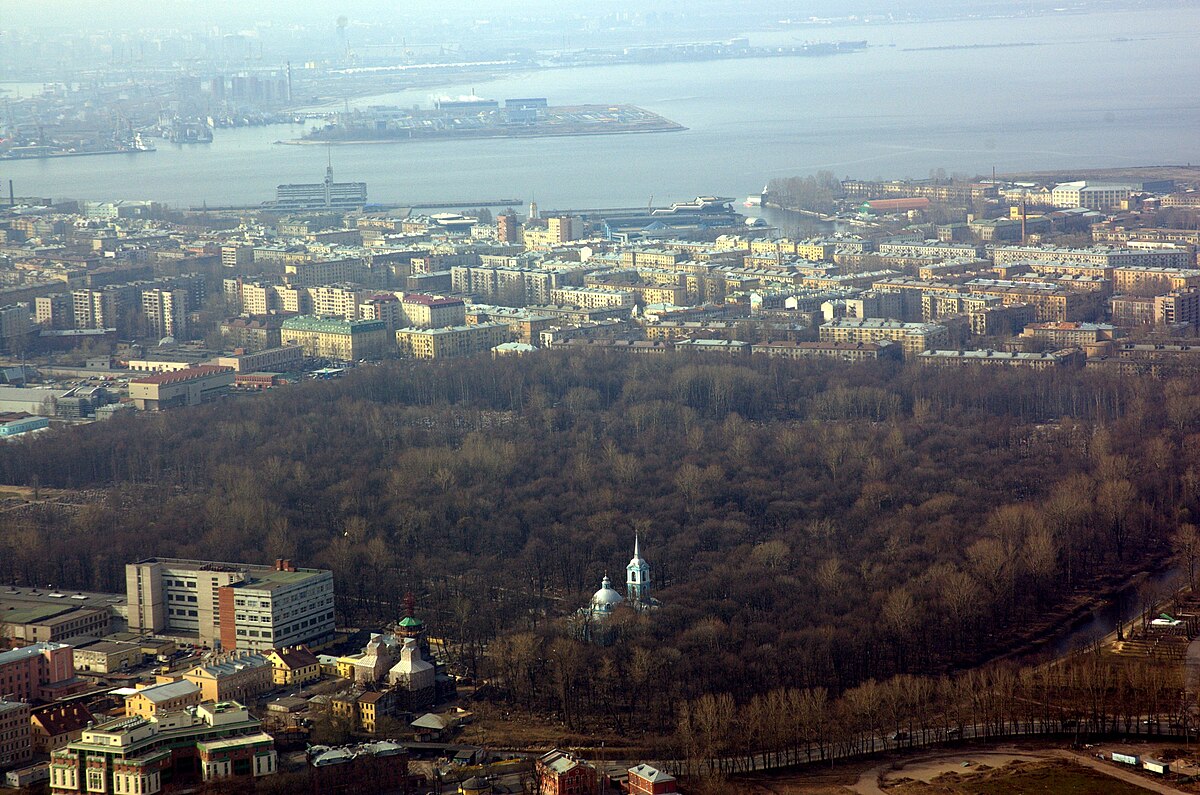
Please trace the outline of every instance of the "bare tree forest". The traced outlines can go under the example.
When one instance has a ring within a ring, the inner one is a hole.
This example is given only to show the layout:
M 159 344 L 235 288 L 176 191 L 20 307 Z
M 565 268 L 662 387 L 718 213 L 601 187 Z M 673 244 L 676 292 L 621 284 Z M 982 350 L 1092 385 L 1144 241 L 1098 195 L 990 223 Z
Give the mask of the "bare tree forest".
M 1175 555 L 1191 561 L 1200 488 L 1200 387 L 1194 382 L 1126 379 L 1090 372 L 928 371 L 896 365 L 717 361 L 680 354 L 655 359 L 554 351 L 518 360 L 391 364 L 357 370 L 340 382 L 317 382 L 193 409 L 125 417 L 0 446 L 0 482 L 91 491 L 95 498 L 75 511 L 45 503 L 7 515 L 0 527 L 0 581 L 122 591 L 126 563 L 152 554 L 249 561 L 286 557 L 335 571 L 340 624 L 366 626 L 397 617 L 405 591 L 414 591 L 433 632 L 448 639 L 458 669 L 491 682 L 495 693 L 518 709 L 553 713 L 571 727 L 597 720 L 625 729 L 634 704 L 642 729 L 673 731 L 682 705 L 713 693 L 744 706 L 783 688 L 845 698 L 866 682 L 945 674 L 979 664 L 1054 626 L 1052 618 L 1074 599 L 1113 588 L 1131 573 Z M 637 531 L 652 567 L 661 611 L 618 618 L 614 642 L 603 648 L 571 640 L 562 625 L 610 572 L 619 583 Z

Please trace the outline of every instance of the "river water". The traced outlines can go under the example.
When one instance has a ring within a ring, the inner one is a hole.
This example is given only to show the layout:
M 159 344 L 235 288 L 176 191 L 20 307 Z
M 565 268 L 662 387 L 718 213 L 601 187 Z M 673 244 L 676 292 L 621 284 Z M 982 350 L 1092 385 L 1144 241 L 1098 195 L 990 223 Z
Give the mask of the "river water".
M 805 40 L 868 40 L 868 51 L 843 55 L 547 70 L 471 85 L 449 85 L 444 93 L 477 93 L 488 97 L 547 96 L 553 104 L 626 103 L 641 105 L 690 128 L 676 133 L 515 140 L 449 141 L 333 147 L 335 178 L 367 182 L 371 201 L 394 203 L 536 197 L 542 207 L 641 206 L 711 193 L 740 197 L 760 191 L 766 180 L 827 169 L 839 176 L 876 177 L 926 176 L 932 168 L 965 173 L 1200 162 L 1200 91 L 1196 54 L 1200 40 L 1200 3 L 1160 13 L 1112 12 L 926 24 L 803 27 L 751 36 L 754 44 L 795 44 Z M 15 179 L 17 194 L 88 199 L 152 199 L 182 206 L 252 204 L 271 198 L 278 183 L 321 180 L 326 148 L 275 145 L 276 140 L 297 137 L 304 129 L 290 126 L 216 131 L 213 144 L 180 146 L 162 142 L 157 153 L 1 163 L 0 179 Z M 432 92 L 426 89 L 355 101 L 355 105 L 427 103 Z

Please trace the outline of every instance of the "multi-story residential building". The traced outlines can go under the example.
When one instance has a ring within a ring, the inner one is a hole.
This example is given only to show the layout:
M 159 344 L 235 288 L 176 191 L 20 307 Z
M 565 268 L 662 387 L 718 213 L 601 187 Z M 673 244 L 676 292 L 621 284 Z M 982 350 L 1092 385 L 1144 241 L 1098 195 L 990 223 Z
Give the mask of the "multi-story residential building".
M 1000 298 L 994 296 L 974 295 L 967 293 L 930 292 L 921 295 L 921 319 L 925 322 L 935 321 L 940 318 L 965 314 L 985 309 L 990 307 L 1003 305 Z
M 1138 242 L 1159 244 L 1163 243 L 1184 246 L 1200 247 L 1200 230 L 1151 227 L 1129 227 L 1109 222 L 1092 225 L 1091 230 L 1093 242 L 1123 245 L 1131 245 Z
M 514 244 L 521 242 L 521 225 L 516 215 L 509 213 L 502 213 L 496 217 L 496 232 L 497 240 L 503 244 Z
M 384 356 L 389 347 L 386 324 L 381 320 L 353 320 L 326 319 L 307 316 L 286 318 L 281 325 L 281 342 L 285 345 L 297 345 L 302 348 L 307 356 L 345 360 L 376 359 Z
M 117 327 L 119 315 L 125 304 L 127 290 L 116 286 L 109 286 L 101 289 L 83 289 L 75 290 L 71 292 L 74 318 L 73 324 L 75 329 L 100 329 Z
M 523 232 L 523 239 L 526 246 L 529 250 L 547 250 L 566 243 L 575 239 L 573 219 L 566 216 L 558 216 L 545 219 L 545 224 L 525 225 Z
M 901 345 L 885 339 L 877 342 L 800 342 L 786 341 L 757 343 L 752 346 L 752 353 L 770 357 L 800 359 L 832 359 L 846 361 L 873 361 L 885 358 L 901 359 Z
M 1059 348 L 1079 346 L 1104 340 L 1114 340 L 1119 334 L 1115 326 L 1108 324 L 1076 322 L 1060 322 L 1058 323 L 1033 323 L 1026 326 L 1021 336 L 1034 339 L 1046 340 Z
M 469 356 L 490 350 L 495 346 L 512 340 L 514 335 L 508 324 L 496 322 L 440 328 L 424 329 L 407 328 L 396 330 L 396 341 L 401 354 L 419 358 L 451 358 Z
M 221 324 L 221 333 L 226 346 L 231 349 L 241 348 L 249 352 L 281 347 L 281 327 L 284 317 L 265 315 L 245 318 L 231 318 Z
M 687 254 L 678 250 L 656 249 L 627 249 L 621 252 L 620 265 L 625 268 L 669 268 L 688 259 Z
M 1036 316 L 1036 309 L 1033 305 L 1025 303 L 1017 303 L 1003 304 L 987 305 L 967 312 L 971 334 L 979 336 L 988 336 L 1009 335 L 1033 322 Z
M 282 559 L 272 566 L 163 558 L 150 558 L 125 567 L 129 602 L 129 624 L 131 631 L 194 638 L 203 645 L 231 650 L 236 649 L 264 650 L 304 644 L 317 645 L 328 641 L 334 630 L 332 573 L 326 570 L 299 568 Z
M 1038 370 L 1042 370 L 1071 365 L 1083 365 L 1083 352 L 1075 349 L 1038 353 L 1012 352 L 988 350 L 932 350 L 920 353 L 917 357 L 921 364 L 927 366 L 983 366 L 1020 367 Z
M 1200 270 L 1163 267 L 1132 266 L 1114 268 L 1114 291 L 1122 294 L 1157 295 L 1172 291 L 1181 291 L 1200 287 Z
M 635 301 L 642 306 L 658 304 L 667 304 L 677 306 L 686 306 L 688 301 L 688 294 L 686 286 L 678 285 L 639 282 L 637 283 L 619 283 L 610 285 L 611 287 L 632 293 L 635 297 Z
M 1103 305 L 1104 295 L 1097 291 L 1074 291 L 1057 285 L 1026 283 L 1003 280 L 976 279 L 969 281 L 964 285 L 970 294 L 999 297 L 1004 305 L 1022 303 L 1032 305 L 1035 309 L 1035 319 L 1039 321 L 1060 321 L 1087 320 L 1095 317 Z
M 465 325 L 466 321 L 466 304 L 461 298 L 443 298 L 427 295 L 411 293 L 405 295 L 400 304 L 404 328 L 440 328 Z
M 70 692 L 78 684 L 74 677 L 73 648 L 67 644 L 51 642 L 42 642 L 0 653 L 0 694 L 24 701 L 34 700 L 51 701 L 59 696 Z
M 165 682 L 139 689 L 135 692 L 126 696 L 124 708 L 126 716 L 135 716 L 148 718 L 163 714 L 180 711 L 188 707 L 199 705 L 203 700 L 200 687 L 193 682 L 180 680 Z
M 235 652 L 190 669 L 183 676 L 183 680 L 197 687 L 201 694 L 201 701 L 223 702 L 231 700 L 247 702 L 274 687 L 274 670 L 270 660 L 259 653 Z
M 363 300 L 358 306 L 358 319 L 365 320 L 378 320 L 383 321 L 389 334 L 396 329 L 405 325 L 404 316 L 399 297 L 393 293 L 375 293 Z
M 129 397 L 137 409 L 156 411 L 177 407 L 197 405 L 215 400 L 224 395 L 236 380 L 233 368 L 213 365 L 200 365 L 138 378 L 129 381 Z
M 1111 319 L 1115 325 L 1124 327 L 1147 326 L 1155 325 L 1157 321 L 1157 314 L 1156 299 L 1148 296 L 1136 296 L 1114 295 L 1109 301 Z
M 35 297 L 35 319 L 37 323 L 45 328 L 58 329 L 69 329 L 74 327 L 74 303 L 72 293 L 57 293 L 47 296 Z
M 348 282 L 363 282 L 367 275 L 364 262 L 357 257 L 331 260 L 305 260 L 285 263 L 284 268 L 284 279 L 287 284 L 294 287 L 307 287 Z
M 539 757 L 535 762 L 535 774 L 539 781 L 541 795 L 595 795 L 598 781 L 596 768 L 586 761 L 567 752 L 554 750 Z
M 574 306 L 591 309 L 596 308 L 632 308 L 635 303 L 634 295 L 630 291 L 613 288 L 611 289 L 595 287 L 562 287 L 551 291 L 551 300 L 554 305 Z
M 279 312 L 291 314 L 312 314 L 313 309 L 310 291 L 305 287 L 300 287 L 288 285 L 276 285 L 271 288 L 272 299 Z
M 943 325 L 931 323 L 906 323 L 892 320 L 867 318 L 854 320 L 848 319 L 835 320 L 824 324 L 819 329 L 820 341 L 845 343 L 874 342 L 888 340 L 899 343 L 906 357 L 935 348 L 948 342 L 948 329 Z
M 879 243 L 876 250 L 880 256 L 892 256 L 916 259 L 929 258 L 940 260 L 970 259 L 975 260 L 982 256 L 982 247 L 973 244 L 944 242 L 936 240 L 928 240 L 919 242 L 895 242 Z
M 189 294 L 186 289 L 175 289 L 155 288 L 141 291 L 141 305 L 149 332 L 155 336 L 183 338 L 188 334 L 189 328 L 188 320 Z
M 351 320 L 358 320 L 359 305 L 370 292 L 347 285 L 329 285 L 325 286 L 311 286 L 307 288 L 312 314 L 318 317 Z
M 481 300 L 513 306 L 549 303 L 552 290 L 560 286 L 560 276 L 558 272 L 531 268 L 510 267 L 456 266 L 451 269 L 452 291 Z
M 249 244 L 226 244 L 221 246 L 221 263 L 224 268 L 235 268 L 246 265 L 252 264 L 254 260 L 254 247 Z
M 249 315 L 265 315 L 280 308 L 275 286 L 258 282 L 245 282 L 241 279 L 225 279 L 224 283 L 225 293 L 228 299 L 243 313 Z
M 1031 246 L 1001 246 L 993 249 L 993 259 L 996 265 L 1043 262 L 1099 265 L 1113 267 L 1153 267 L 1188 268 L 1194 261 L 1187 248 L 1177 248 L 1150 250 L 1101 246 L 1079 249 Z M 1105 275 L 1102 273 L 1091 273 L 1087 275 Z
M 1107 296 L 1111 294 L 1114 283 L 1109 279 L 1077 274 L 1014 273 L 1006 279 L 1018 283 L 1030 283 L 1060 286 L 1068 290 L 1097 292 Z
M 33 758 L 33 741 L 30 717 L 31 712 L 29 703 L 21 701 L 9 701 L 0 695 L 0 771 L 26 764 Z
M 204 783 L 229 778 L 255 778 L 277 773 L 277 758 L 273 738 L 261 730 L 261 725 L 240 703 L 208 703 L 152 718 L 135 717 L 115 718 L 83 730 L 80 739 L 51 754 L 50 783 L 52 795 L 99 793 L 156 795 L 173 781 L 188 782 L 198 776 Z
M 1183 291 L 1175 291 L 1162 295 L 1154 296 L 1154 312 L 1155 322 L 1163 325 L 1186 324 L 1193 326 L 1200 326 L 1200 290 L 1194 289 L 1190 289 Z

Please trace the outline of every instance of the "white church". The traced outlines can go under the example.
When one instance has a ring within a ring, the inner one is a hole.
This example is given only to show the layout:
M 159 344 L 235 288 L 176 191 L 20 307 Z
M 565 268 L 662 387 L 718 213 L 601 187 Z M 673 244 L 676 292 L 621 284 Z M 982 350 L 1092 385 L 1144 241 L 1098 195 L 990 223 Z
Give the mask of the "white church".
M 624 597 L 612 587 L 611 581 L 606 573 L 599 589 L 593 595 L 590 606 L 590 614 L 593 619 L 604 619 L 610 616 L 618 606 L 624 604 L 638 611 L 652 610 L 660 606 L 659 602 L 651 596 L 651 572 L 649 563 L 640 555 L 639 540 L 635 535 L 635 546 L 633 556 L 626 568 L 626 587 Z

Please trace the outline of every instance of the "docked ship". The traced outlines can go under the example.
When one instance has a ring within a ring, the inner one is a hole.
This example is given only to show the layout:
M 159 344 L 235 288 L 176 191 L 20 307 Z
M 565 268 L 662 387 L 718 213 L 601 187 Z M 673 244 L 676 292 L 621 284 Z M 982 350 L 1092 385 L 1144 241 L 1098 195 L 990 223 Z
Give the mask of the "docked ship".
M 656 216 L 667 215 L 697 215 L 712 214 L 719 215 L 732 213 L 731 206 L 734 199 L 714 196 L 701 196 L 690 201 L 674 203 L 667 208 L 660 208 L 653 210 L 652 214 Z

